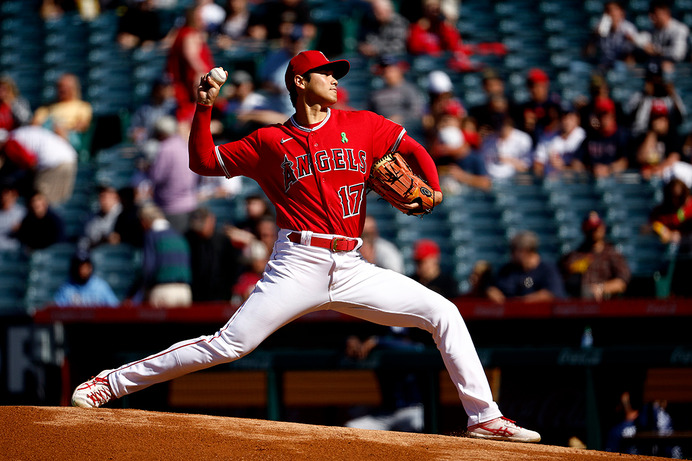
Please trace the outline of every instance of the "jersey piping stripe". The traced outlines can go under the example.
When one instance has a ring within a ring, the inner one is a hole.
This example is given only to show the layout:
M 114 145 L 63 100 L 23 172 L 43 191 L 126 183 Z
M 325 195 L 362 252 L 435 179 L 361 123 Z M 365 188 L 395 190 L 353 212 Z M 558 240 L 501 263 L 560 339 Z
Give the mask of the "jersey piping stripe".
M 231 176 L 228 171 L 222 159 L 219 148 L 218 146 L 215 146 L 215 153 L 217 160 L 219 164 L 223 170 L 226 177 L 227 178 L 231 178 Z
M 406 133 L 406 129 L 402 127 L 402 130 L 393 146 L 391 147 L 390 152 L 391 153 L 397 152 L 400 145 L 401 141 Z
M 329 119 L 330 119 L 331 113 L 331 109 L 327 107 L 327 115 L 323 121 L 313 128 L 310 128 L 304 127 L 298 124 L 295 120 L 293 116 L 291 116 L 290 120 L 294 127 L 295 127 L 300 130 L 305 132 L 309 132 L 317 130 L 326 124 Z

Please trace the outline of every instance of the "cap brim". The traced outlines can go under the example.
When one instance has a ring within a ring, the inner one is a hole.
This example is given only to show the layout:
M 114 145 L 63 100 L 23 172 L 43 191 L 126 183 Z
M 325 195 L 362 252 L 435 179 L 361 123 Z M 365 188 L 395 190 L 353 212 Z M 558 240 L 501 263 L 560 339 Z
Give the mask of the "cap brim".
M 349 72 L 350 68 L 350 63 L 346 60 L 336 60 L 323 65 L 317 67 L 309 70 L 312 72 L 320 70 L 332 70 L 334 78 L 339 79 L 345 76 Z

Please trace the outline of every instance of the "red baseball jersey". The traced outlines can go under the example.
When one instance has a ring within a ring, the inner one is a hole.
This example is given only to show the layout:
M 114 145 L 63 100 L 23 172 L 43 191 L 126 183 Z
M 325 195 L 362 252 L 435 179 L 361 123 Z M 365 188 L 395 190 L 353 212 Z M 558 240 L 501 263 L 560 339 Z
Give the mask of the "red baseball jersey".
M 216 150 L 217 160 L 227 177 L 244 175 L 257 181 L 276 208 L 278 227 L 356 237 L 360 236 L 365 214 L 366 183 L 373 160 L 396 150 L 406 132 L 403 127 L 373 112 L 329 110 L 325 120 L 312 127 L 299 126 L 292 117 L 282 125 L 274 125 L 261 128 L 241 140 L 217 146 Z

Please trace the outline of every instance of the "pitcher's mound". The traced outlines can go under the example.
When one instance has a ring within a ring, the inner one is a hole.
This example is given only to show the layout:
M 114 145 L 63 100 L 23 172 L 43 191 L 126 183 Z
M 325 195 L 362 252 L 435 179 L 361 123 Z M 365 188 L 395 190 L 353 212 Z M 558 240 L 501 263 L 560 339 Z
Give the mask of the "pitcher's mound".
M 113 460 L 207 460 L 212 459 L 235 460 L 377 460 L 410 461 L 433 460 L 515 461 L 597 460 L 642 461 L 662 458 L 623 455 L 542 445 L 486 441 L 448 436 L 375 431 L 248 419 L 116 409 L 84 409 L 65 407 L 0 406 L 0 419 L 3 429 L 0 436 L 0 458 L 15 460 L 73 460 L 94 459 Z

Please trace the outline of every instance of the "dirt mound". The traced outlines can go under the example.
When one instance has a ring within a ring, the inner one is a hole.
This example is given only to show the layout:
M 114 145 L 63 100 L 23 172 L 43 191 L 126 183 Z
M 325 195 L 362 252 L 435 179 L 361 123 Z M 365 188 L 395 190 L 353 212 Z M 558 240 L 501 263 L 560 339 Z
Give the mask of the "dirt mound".
M 15 460 L 81 460 L 85 459 L 134 460 L 191 460 L 198 459 L 253 460 L 384 460 L 408 461 L 433 460 L 517 461 L 596 460 L 642 461 L 662 458 L 623 455 L 542 445 L 483 441 L 448 436 L 375 431 L 248 419 L 116 409 L 90 410 L 66 407 L 0 406 L 0 419 L 3 429 L 0 438 L 0 458 Z

